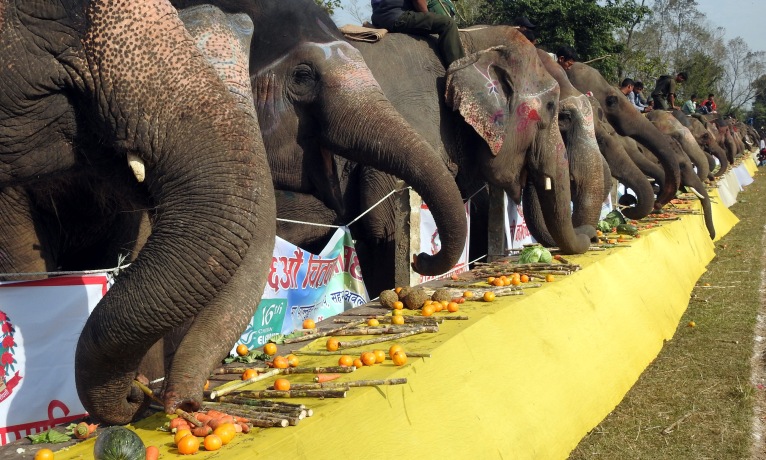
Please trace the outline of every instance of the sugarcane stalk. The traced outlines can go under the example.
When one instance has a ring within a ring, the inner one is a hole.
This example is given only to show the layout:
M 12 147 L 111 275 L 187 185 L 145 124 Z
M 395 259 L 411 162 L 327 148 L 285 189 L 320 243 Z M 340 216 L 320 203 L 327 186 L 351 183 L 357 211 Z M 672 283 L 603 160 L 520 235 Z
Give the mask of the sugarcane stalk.
M 288 391 L 270 390 L 252 391 L 247 394 L 248 397 L 257 399 L 264 398 L 346 398 L 346 391 L 330 389 L 328 390 L 286 390 Z
M 160 399 L 156 397 L 151 389 L 138 380 L 134 380 L 133 383 L 145 394 L 152 400 L 164 407 L 164 403 Z M 180 408 L 175 410 L 175 414 L 197 427 L 203 426 L 203 424 L 193 416 Z
M 215 407 L 228 414 L 249 419 L 267 414 L 271 416 L 284 418 L 293 417 L 300 420 L 306 417 L 306 409 L 289 409 L 285 407 L 261 407 L 257 408 L 228 403 L 224 403 L 222 404 L 216 404 Z M 202 407 L 211 407 L 206 405 Z
M 317 351 L 309 350 L 297 350 L 292 353 L 299 355 L 323 356 L 342 355 L 347 354 L 347 352 L 340 350 L 335 351 L 315 350 Z M 410 351 L 406 352 L 408 357 L 431 357 L 430 353 L 408 352 Z
M 418 334 L 426 332 L 425 328 L 417 328 L 409 331 L 398 334 L 386 335 L 379 337 L 353 341 L 340 341 L 338 344 L 340 348 L 354 348 L 367 345 L 384 342 L 396 340 Z
M 361 380 L 346 382 L 336 382 L 314 383 L 301 383 L 291 384 L 291 390 L 334 388 L 362 387 L 367 386 L 394 385 L 398 385 L 407 383 L 407 378 L 396 378 L 394 379 L 372 380 Z
M 263 370 L 267 370 L 268 368 L 252 366 L 253 367 L 244 366 L 246 367 L 221 367 L 213 370 L 212 374 L 216 375 L 231 374 L 241 374 L 250 369 Z
M 331 366 L 327 367 L 297 367 L 284 369 L 283 372 L 284 375 L 296 374 L 317 374 L 326 373 L 330 374 L 335 373 L 350 373 L 355 371 L 357 367 L 351 366 Z
M 441 322 L 448 317 L 445 316 L 433 317 L 427 317 L 408 315 L 402 315 L 406 322 L 420 323 L 427 322 L 431 322 L 435 325 Z M 376 316 L 371 316 L 367 319 L 376 319 L 386 323 L 390 323 L 392 316 L 386 315 L 380 315 Z M 355 323 L 358 321 L 355 319 L 343 318 L 334 318 L 333 321 L 337 323 Z M 342 335 L 341 333 L 336 335 Z
M 287 412 L 298 409 L 301 410 L 307 410 L 306 406 L 302 404 L 289 403 L 280 401 L 274 401 L 263 399 L 256 399 L 248 397 L 245 395 L 254 392 L 248 391 L 243 391 L 234 396 L 224 396 L 219 399 L 219 402 L 224 403 L 229 403 L 233 404 L 251 406 L 259 410 L 266 407 L 277 407 L 282 408 Z
M 280 374 L 285 369 L 273 369 L 269 371 L 258 375 L 248 380 L 229 382 L 212 390 L 210 394 L 210 399 L 215 399 L 230 392 L 250 384 Z
M 398 334 L 413 330 L 412 327 L 391 326 L 389 327 L 373 327 L 352 329 L 348 329 L 336 332 L 335 336 L 347 336 L 370 335 L 375 335 Z M 423 325 L 417 328 L 421 329 L 425 332 L 435 333 L 439 330 L 437 325 Z
M 333 335 L 343 330 L 353 326 L 355 324 L 351 323 L 341 327 L 325 331 L 317 332 L 312 334 L 306 335 L 299 337 L 286 339 L 282 343 L 287 344 L 296 343 L 330 335 Z M 358 324 L 361 324 L 362 322 L 357 321 Z

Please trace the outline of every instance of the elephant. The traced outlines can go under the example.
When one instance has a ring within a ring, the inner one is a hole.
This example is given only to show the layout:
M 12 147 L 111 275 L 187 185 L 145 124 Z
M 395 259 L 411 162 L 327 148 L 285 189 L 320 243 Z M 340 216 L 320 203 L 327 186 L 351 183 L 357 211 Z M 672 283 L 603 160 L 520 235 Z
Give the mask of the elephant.
M 691 132 L 699 146 L 706 152 L 717 160 L 718 164 L 718 170 L 713 173 L 714 177 L 719 177 L 727 171 L 729 163 L 726 157 L 726 153 L 716 142 L 714 133 L 701 121 L 693 116 L 688 116 L 681 111 L 675 110 L 671 112 L 676 119 Z M 711 163 L 711 171 L 715 171 L 715 165 Z
M 701 148 L 691 131 L 684 126 L 672 112 L 661 110 L 656 110 L 648 113 L 647 118 L 661 131 L 677 141 L 682 149 L 697 168 L 697 176 L 703 181 L 714 178 L 710 172 L 715 165 L 715 161 L 706 154 Z
M 673 198 L 680 185 L 692 188 L 701 200 L 705 224 L 712 240 L 715 236 L 710 200 L 704 185 L 694 171 L 688 158 L 677 142 L 659 130 L 646 118 L 636 110 L 625 96 L 616 88 L 610 85 L 597 70 L 582 63 L 576 63 L 566 71 L 569 79 L 575 87 L 581 91 L 590 91 L 599 102 L 609 122 L 619 134 L 631 137 L 654 154 L 663 167 L 664 171 L 655 207 L 661 207 Z
M 387 34 L 378 44 L 355 43 L 393 104 L 448 160 L 457 167 L 458 184 L 487 182 L 506 191 L 511 199 L 520 203 L 523 188 L 529 180 L 537 192 L 548 231 L 564 253 L 581 253 L 587 250 L 596 229 L 585 225 L 576 231 L 572 224 L 569 170 L 563 141 L 558 126 L 559 86 L 543 66 L 534 47 L 518 31 L 514 30 L 505 45 L 471 54 L 451 65 L 444 81 L 445 71 L 430 39 L 402 34 Z M 461 184 L 462 191 L 466 194 L 472 190 Z M 461 115 L 450 114 L 450 106 Z
M 253 315 L 263 289 L 274 245 L 275 207 L 267 160 L 256 117 L 232 96 L 194 44 L 171 4 L 164 0 L 125 2 L 95 0 L 88 2 L 0 2 L 0 51 L 3 61 L 0 77 L 6 88 L 0 96 L 0 273 L 113 268 L 119 254 L 138 253 L 86 320 L 75 351 L 75 376 L 78 395 L 89 415 L 105 424 L 126 424 L 139 415 L 150 400 L 132 384 L 141 360 L 152 345 L 181 324 L 190 325 L 169 368 L 162 397 L 165 411 L 193 410 L 201 404 L 204 381 L 212 368 L 220 362 Z M 145 240 L 141 228 L 150 223 L 152 232 Z
M 467 235 L 465 214 L 460 194 L 450 172 L 444 164 L 431 162 L 436 153 L 430 145 L 407 123 L 386 98 L 358 51 L 347 43 L 328 15 L 311 0 L 258 0 L 254 1 L 234 0 L 174 0 L 173 5 L 180 10 L 208 2 L 230 13 L 245 13 L 256 25 L 250 50 L 251 90 L 259 120 L 275 189 L 284 193 L 277 193 L 277 208 L 297 214 L 310 221 L 348 222 L 360 211 L 359 196 L 353 183 L 358 177 L 349 162 L 381 170 L 403 179 L 417 191 L 429 205 L 440 231 L 441 249 L 436 255 L 422 254 L 413 257 L 413 268 L 424 276 L 445 273 L 456 263 L 462 253 Z M 321 230 L 309 226 L 291 233 L 293 244 L 318 243 Z M 319 200 L 327 209 L 316 212 L 312 206 L 318 202 L 311 196 Z M 376 229 L 367 227 L 366 232 L 377 236 Z M 284 33 L 285 24 L 290 24 L 292 33 Z M 280 234 L 289 224 L 279 226 Z M 279 203 L 283 200 L 295 200 L 291 203 Z
M 646 216 L 652 212 L 654 201 L 654 192 L 643 171 L 632 157 L 643 157 L 636 144 L 631 138 L 620 136 L 608 122 L 599 102 L 594 97 L 590 96 L 589 101 L 593 109 L 596 138 L 602 155 L 608 164 L 612 176 L 628 188 L 632 190 L 636 198 L 636 202 L 626 207 L 622 209 L 622 214 L 631 219 L 639 219 Z M 633 155 L 629 154 L 629 150 L 633 150 Z M 651 162 L 645 158 L 646 164 Z

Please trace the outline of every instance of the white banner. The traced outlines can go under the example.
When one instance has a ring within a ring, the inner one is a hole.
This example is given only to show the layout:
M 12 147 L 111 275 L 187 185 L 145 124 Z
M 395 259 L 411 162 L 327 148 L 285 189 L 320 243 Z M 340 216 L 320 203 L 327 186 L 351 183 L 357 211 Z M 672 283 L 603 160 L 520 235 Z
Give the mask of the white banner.
M 508 198 L 507 193 L 504 194 L 505 233 L 506 250 L 515 249 L 520 249 L 526 244 L 532 244 L 537 241 L 531 236 L 523 215 L 523 208 L 522 204 L 517 204 Z
M 422 202 L 420 212 L 420 253 L 435 254 L 441 249 L 441 243 L 437 227 L 432 214 L 426 204 Z M 418 284 L 437 279 L 446 279 L 453 275 L 468 271 L 469 267 L 470 217 L 470 199 L 465 203 L 465 207 L 467 226 L 467 235 L 464 250 L 458 262 L 451 271 L 445 274 L 437 276 L 429 276 L 419 275 L 419 279 Z
M 56 425 L 68 423 L 86 414 L 77 395 L 74 372 L 74 354 L 78 338 L 89 314 L 107 291 L 107 275 L 64 276 L 38 281 L 0 283 L 0 362 L 3 370 L 0 382 L 0 446 L 12 442 L 34 433 L 42 432 Z

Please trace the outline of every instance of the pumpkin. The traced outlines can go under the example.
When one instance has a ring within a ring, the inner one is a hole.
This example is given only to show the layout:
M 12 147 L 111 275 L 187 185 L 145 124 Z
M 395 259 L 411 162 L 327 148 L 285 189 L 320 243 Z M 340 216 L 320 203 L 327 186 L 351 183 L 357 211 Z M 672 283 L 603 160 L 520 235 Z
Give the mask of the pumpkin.
M 146 448 L 144 444 L 137 434 L 131 430 L 121 426 L 113 426 L 105 429 L 97 437 L 94 448 L 94 458 L 97 460 L 145 460 L 146 456 Z

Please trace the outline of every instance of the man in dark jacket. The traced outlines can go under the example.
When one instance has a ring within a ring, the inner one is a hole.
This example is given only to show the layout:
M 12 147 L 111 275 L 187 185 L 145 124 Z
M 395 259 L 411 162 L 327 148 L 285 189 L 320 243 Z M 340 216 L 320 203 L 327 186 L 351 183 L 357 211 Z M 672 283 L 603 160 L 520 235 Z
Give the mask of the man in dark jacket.
M 384 28 L 391 32 L 411 33 L 421 35 L 438 34 L 438 48 L 446 68 L 454 61 L 464 56 L 464 52 L 460 40 L 457 25 L 451 17 L 445 15 L 428 12 L 427 0 L 371 0 L 372 12 L 372 22 L 377 27 Z
M 668 75 L 661 76 L 656 82 L 655 88 L 652 92 L 651 95 L 654 101 L 654 109 L 673 110 L 681 110 L 675 103 L 676 97 L 675 91 L 676 83 L 681 83 L 687 80 L 688 76 L 686 72 L 679 72 L 675 77 L 675 78 Z

